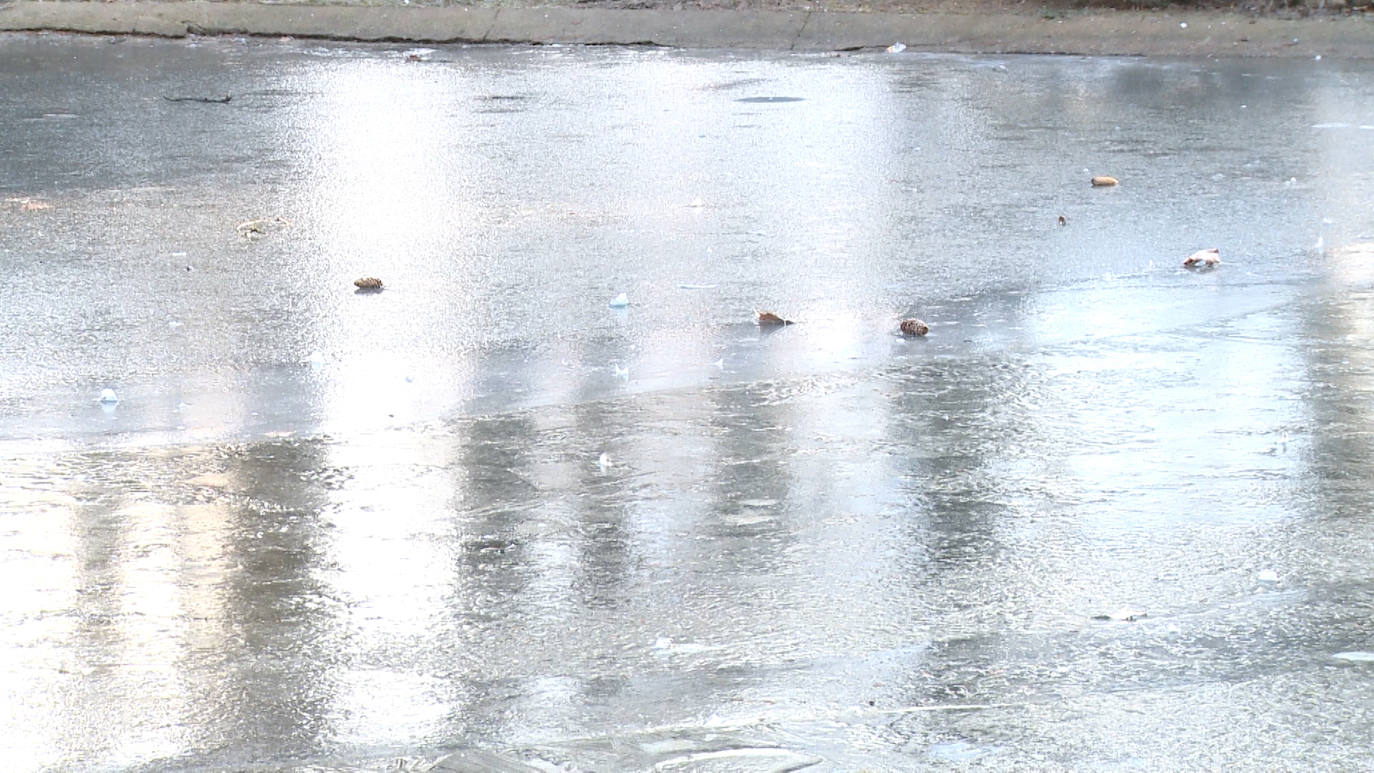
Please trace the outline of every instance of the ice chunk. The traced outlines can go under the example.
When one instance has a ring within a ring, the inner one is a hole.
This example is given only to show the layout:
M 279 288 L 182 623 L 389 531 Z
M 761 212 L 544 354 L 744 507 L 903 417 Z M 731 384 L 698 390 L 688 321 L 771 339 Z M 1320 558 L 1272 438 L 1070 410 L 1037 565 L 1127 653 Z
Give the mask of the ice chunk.
M 325 357 L 318 349 L 310 353 L 305 360 L 306 363 L 315 366 L 319 366 L 325 364 Z
M 1257 579 L 1260 583 L 1269 584 L 1277 583 L 1279 581 L 1279 577 L 1277 573 L 1269 568 L 1261 571 L 1257 574 Z
M 907 49 L 906 45 L 900 42 L 896 42 L 888 47 L 887 47 L 886 51 L 889 53 L 900 53 Z
M 627 294 L 622 292 L 609 302 L 609 306 L 612 308 L 624 308 L 628 306 L 629 302 Z
M 603 451 L 599 456 L 598 461 L 598 466 L 601 472 L 605 472 L 608 468 L 612 466 L 609 455 Z
M 1332 657 L 1343 660 L 1354 662 L 1374 662 L 1374 652 L 1362 651 L 1348 651 L 1344 652 L 1335 653 Z
M 111 388 L 105 388 L 100 392 L 99 402 L 105 405 L 113 405 L 119 402 L 119 399 L 116 392 Z

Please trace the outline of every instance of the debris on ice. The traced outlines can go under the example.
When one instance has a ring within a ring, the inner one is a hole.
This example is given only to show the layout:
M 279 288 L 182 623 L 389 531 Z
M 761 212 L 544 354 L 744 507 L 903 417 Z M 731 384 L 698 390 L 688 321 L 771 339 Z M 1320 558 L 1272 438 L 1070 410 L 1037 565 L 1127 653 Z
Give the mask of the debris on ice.
M 1130 608 L 1122 608 L 1117 611 L 1105 614 L 1094 615 L 1092 619 L 1102 621 L 1134 622 L 1146 617 L 1146 613 L 1142 611 Z
M 1187 257 L 1183 263 L 1183 266 L 1189 268 L 1213 268 L 1221 263 L 1218 248 L 1211 248 L 1197 251 Z

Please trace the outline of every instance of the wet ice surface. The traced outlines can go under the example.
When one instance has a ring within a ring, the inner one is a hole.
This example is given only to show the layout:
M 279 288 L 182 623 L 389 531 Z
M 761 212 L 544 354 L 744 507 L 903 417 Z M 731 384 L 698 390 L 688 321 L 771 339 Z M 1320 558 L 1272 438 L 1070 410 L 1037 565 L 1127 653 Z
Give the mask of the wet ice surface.
M 24 769 L 410 769 L 527 764 L 594 770 L 912 769 L 921 767 L 1350 768 L 1368 763 L 1373 603 L 1371 252 L 1331 249 L 1374 239 L 1374 69 L 1344 64 L 861 55 L 835 58 L 567 48 L 437 48 L 411 63 L 399 48 L 221 41 L 175 43 L 0 37 L 0 262 L 0 512 L 1 729 L 10 763 Z M 1212 272 L 1185 271 L 1183 257 L 1216 245 L 1225 262 Z M 898 338 L 896 321 L 917 314 L 933 326 L 926 339 Z M 776 310 L 799 324 L 762 333 L 753 310 Z M 379 275 L 384 292 L 359 296 L 352 281 Z M 1090 189 L 1093 174 L 1118 176 L 1118 188 Z M 226 104 L 168 100 L 231 94 Z

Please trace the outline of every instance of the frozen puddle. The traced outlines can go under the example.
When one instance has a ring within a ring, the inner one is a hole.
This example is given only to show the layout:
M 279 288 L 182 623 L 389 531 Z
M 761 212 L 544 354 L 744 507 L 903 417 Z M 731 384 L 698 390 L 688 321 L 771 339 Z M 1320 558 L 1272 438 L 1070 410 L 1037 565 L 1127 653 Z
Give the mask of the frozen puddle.
M 963 740 L 954 740 L 935 743 L 929 747 L 928 754 L 934 760 L 943 762 L 956 763 L 969 762 L 990 753 L 994 749 L 982 747 Z
M 749 747 L 711 751 L 696 752 L 664 760 L 654 765 L 653 771 L 671 771 L 688 770 L 696 772 L 705 771 L 738 771 L 742 763 L 750 770 L 765 770 L 780 773 L 805 769 L 820 764 L 823 760 L 817 757 L 779 748 Z

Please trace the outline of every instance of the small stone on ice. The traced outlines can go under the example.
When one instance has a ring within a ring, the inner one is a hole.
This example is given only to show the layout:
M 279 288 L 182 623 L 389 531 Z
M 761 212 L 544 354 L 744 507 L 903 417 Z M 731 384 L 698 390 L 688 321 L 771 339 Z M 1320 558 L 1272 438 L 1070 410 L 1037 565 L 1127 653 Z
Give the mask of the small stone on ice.
M 100 394 L 99 401 L 104 404 L 111 405 L 119 402 L 119 398 L 114 390 L 110 388 L 104 388 Z

